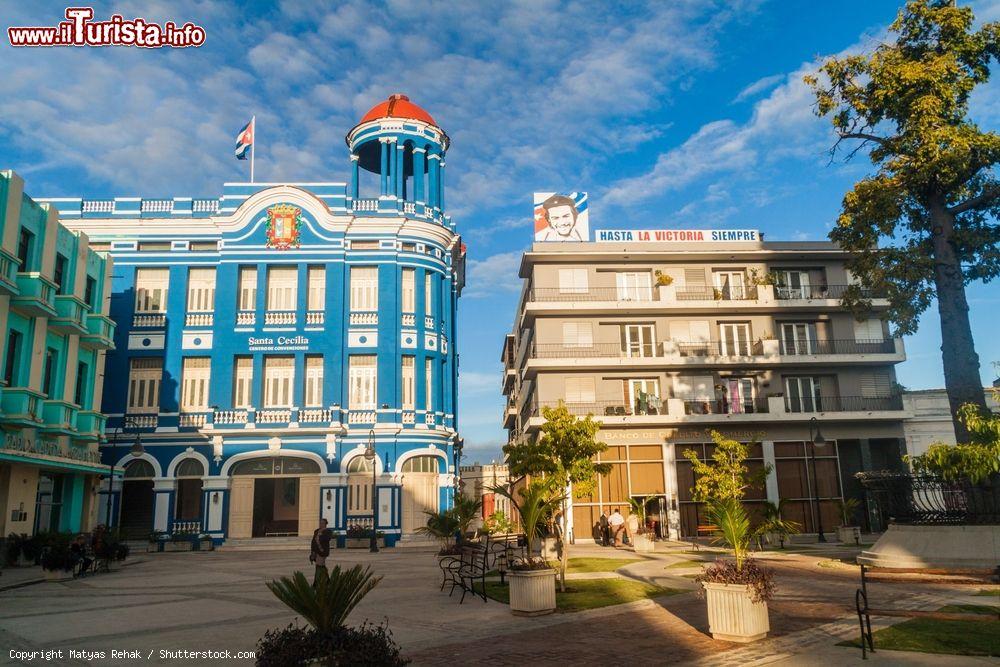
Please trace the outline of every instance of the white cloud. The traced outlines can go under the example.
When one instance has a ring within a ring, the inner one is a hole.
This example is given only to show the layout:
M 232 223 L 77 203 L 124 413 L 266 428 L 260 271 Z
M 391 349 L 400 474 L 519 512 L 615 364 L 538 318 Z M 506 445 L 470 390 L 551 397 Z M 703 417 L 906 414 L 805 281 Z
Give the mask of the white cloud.
M 523 281 L 518 276 L 522 254 L 521 250 L 495 254 L 482 260 L 468 260 L 467 288 L 463 293 L 463 298 L 479 298 L 493 296 L 499 293 L 516 293 L 522 289 Z
M 741 90 L 731 103 L 738 103 L 744 101 L 772 88 L 786 78 L 784 74 L 775 74 L 758 79 Z

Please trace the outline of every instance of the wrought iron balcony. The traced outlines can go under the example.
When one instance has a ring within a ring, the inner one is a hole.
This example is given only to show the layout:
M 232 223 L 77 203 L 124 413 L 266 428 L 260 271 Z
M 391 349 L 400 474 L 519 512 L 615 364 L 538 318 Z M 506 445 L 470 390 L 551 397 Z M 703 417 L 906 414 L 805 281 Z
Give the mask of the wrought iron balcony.
M 896 395 L 877 397 L 829 395 L 816 397 L 810 396 L 797 397 L 785 396 L 785 402 L 786 412 L 793 413 L 836 412 L 862 412 L 901 411 L 903 408 L 902 395 Z
M 1000 474 L 996 473 L 977 483 L 965 478 L 946 480 L 938 476 L 882 471 L 857 473 L 856 477 L 868 492 L 878 511 L 889 522 L 901 524 L 928 525 L 1000 525 Z
M 774 287 L 775 299 L 780 300 L 842 299 L 850 287 L 855 287 L 862 298 L 885 298 L 885 292 L 874 290 L 857 285 L 833 284 L 835 285 L 810 285 L 798 287 L 793 287 L 778 285 Z

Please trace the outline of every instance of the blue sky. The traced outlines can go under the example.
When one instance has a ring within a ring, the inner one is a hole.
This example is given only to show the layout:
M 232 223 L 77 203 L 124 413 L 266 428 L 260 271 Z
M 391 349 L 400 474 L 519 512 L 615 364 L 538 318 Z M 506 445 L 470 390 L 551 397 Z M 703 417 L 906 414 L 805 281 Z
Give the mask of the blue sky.
M 246 179 L 246 165 L 232 159 L 233 136 L 253 113 L 258 119 L 257 177 L 267 181 L 346 181 L 349 172 L 343 135 L 367 109 L 393 92 L 402 92 L 432 113 L 453 139 L 448 158 L 447 204 L 469 246 L 469 279 L 460 314 L 461 425 L 470 460 L 496 457 L 503 439 L 498 355 L 516 305 L 518 258 L 530 242 L 532 191 L 590 191 L 592 228 L 758 228 L 772 240 L 825 239 L 843 193 L 870 168 L 864 159 L 831 165 L 827 151 L 832 142 L 828 121 L 815 118 L 801 77 L 827 55 L 863 50 L 876 43 L 902 3 L 892 1 L 788 2 L 683 0 L 648 4 L 535 0 L 516 2 L 218 2 L 207 0 L 95 3 L 96 19 L 115 13 L 157 21 L 196 22 L 208 31 L 205 47 L 184 50 L 96 49 L 13 49 L 0 43 L 0 167 L 18 170 L 34 196 L 217 196 L 223 182 Z M 902 383 L 912 389 L 942 386 L 937 314 L 929 312 L 907 344 L 909 360 L 897 369 Z M 994 378 L 989 362 L 1000 359 L 996 285 L 969 287 L 973 324 L 985 382 Z M 66 3 L 4 3 L 4 25 L 55 25 Z M 972 113 L 985 129 L 1000 126 L 1000 81 L 993 81 L 973 97 Z M 1000 20 L 1000 0 L 972 2 L 979 20 Z

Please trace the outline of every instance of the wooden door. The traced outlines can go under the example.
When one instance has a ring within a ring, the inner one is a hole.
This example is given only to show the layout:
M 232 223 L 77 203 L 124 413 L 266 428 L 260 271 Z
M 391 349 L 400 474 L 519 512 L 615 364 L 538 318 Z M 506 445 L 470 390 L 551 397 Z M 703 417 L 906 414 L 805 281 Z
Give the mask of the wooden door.
M 252 536 L 254 484 L 256 478 L 250 477 L 233 477 L 230 494 L 230 505 L 229 510 L 230 518 L 228 538 L 248 538 Z
M 407 534 L 414 533 L 418 527 L 425 525 L 428 517 L 424 512 L 436 512 L 438 508 L 438 473 L 406 473 L 403 479 L 403 494 L 402 533 Z
M 299 477 L 299 501 L 298 532 L 299 536 L 304 537 L 311 536 L 318 526 L 321 511 L 320 504 L 319 476 Z

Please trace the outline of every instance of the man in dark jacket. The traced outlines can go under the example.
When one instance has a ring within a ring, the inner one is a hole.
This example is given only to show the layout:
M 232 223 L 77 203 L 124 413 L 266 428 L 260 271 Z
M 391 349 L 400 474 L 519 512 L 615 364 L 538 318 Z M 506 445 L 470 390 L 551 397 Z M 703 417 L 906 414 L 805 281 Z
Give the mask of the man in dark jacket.
M 315 564 L 315 570 L 313 586 L 316 586 L 320 576 L 328 577 L 328 571 L 326 565 L 326 559 L 329 555 L 330 551 L 331 534 L 327 527 L 329 522 L 324 518 L 320 518 L 319 528 L 315 530 L 311 542 L 310 557 L 310 561 Z
M 600 531 L 601 545 L 607 547 L 609 540 L 609 522 L 606 513 L 602 510 L 599 521 Z

